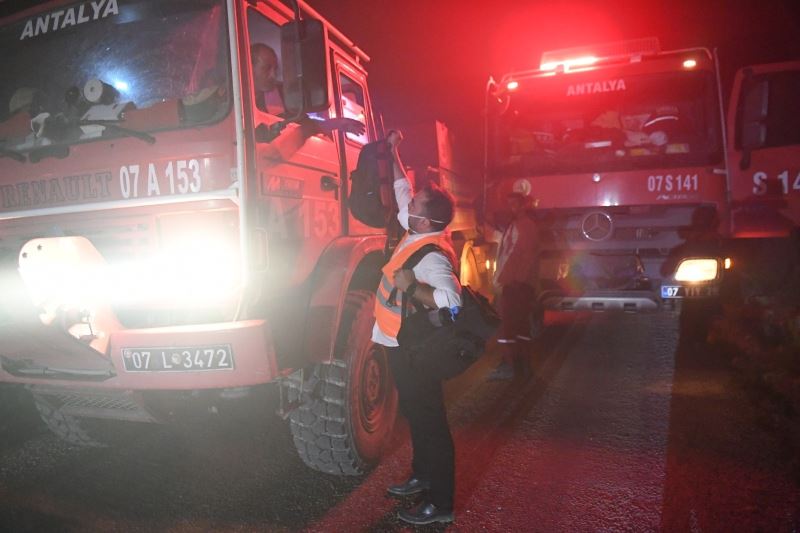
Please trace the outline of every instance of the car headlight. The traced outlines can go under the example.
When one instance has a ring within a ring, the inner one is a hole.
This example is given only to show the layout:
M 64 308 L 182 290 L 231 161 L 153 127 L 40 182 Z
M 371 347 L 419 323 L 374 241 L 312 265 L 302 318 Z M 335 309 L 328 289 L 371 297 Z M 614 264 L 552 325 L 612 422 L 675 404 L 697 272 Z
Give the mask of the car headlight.
M 675 274 L 674 279 L 681 282 L 699 282 L 710 281 L 716 279 L 718 274 L 718 261 L 715 259 L 684 259 L 679 265 Z

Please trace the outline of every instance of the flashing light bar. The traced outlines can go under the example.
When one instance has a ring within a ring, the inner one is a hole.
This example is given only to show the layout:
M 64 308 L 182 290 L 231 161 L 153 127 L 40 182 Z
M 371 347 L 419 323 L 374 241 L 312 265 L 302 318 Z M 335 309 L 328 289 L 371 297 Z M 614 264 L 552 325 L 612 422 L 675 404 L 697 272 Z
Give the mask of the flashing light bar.
M 551 71 L 562 67 L 567 70 L 572 67 L 589 66 L 603 60 L 626 57 L 631 58 L 639 56 L 656 54 L 661 51 L 660 43 L 656 37 L 638 39 L 588 46 L 584 46 L 543 52 L 541 57 L 540 70 Z
M 556 70 L 559 66 L 563 66 L 564 70 L 568 70 L 574 67 L 590 66 L 598 62 L 599 58 L 592 56 L 586 56 L 566 59 L 560 62 L 554 62 L 542 63 L 540 66 L 540 70 L 547 71 Z

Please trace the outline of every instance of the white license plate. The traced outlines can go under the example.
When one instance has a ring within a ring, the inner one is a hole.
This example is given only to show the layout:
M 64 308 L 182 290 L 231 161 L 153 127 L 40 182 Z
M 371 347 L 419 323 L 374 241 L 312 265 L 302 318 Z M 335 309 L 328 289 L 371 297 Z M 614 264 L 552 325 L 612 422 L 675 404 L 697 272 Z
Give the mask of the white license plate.
M 210 345 L 212 346 L 141 348 L 123 348 L 122 353 L 125 370 L 129 372 L 190 372 L 216 370 L 234 370 L 233 354 L 230 345 Z

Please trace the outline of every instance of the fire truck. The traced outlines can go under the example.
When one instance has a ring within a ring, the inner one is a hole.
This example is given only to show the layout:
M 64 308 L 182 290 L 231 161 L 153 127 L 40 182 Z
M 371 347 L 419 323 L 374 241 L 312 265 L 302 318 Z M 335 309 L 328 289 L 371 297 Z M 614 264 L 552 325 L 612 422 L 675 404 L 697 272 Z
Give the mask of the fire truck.
M 667 297 L 684 299 L 683 305 L 698 310 L 696 319 L 707 324 L 709 316 L 722 311 L 722 300 L 743 304 L 752 296 L 780 297 L 790 304 L 800 298 L 800 155 L 800 132 L 797 127 L 800 108 L 800 61 L 779 63 L 744 67 L 736 73 L 727 112 L 726 134 L 726 150 L 729 221 L 722 225 L 718 240 L 704 240 L 684 248 L 678 256 L 679 261 Z
M 257 398 L 262 386 L 280 391 L 279 411 L 288 417 L 299 456 L 312 468 L 335 474 L 360 474 L 378 461 L 395 422 L 396 395 L 383 350 L 370 342 L 375 291 L 384 259 L 385 232 L 362 225 L 348 210 L 348 179 L 363 144 L 379 138 L 367 83 L 368 55 L 305 3 L 288 6 L 276 0 L 98 0 L 79 2 L 50 1 L 13 15 L 0 22 L 0 39 L 5 57 L 0 93 L 0 381 L 28 389 L 46 426 L 73 444 L 98 445 L 95 421 L 165 422 L 179 415 L 186 403 L 220 412 L 233 403 Z M 284 113 L 262 111 L 256 101 L 249 47 L 265 43 L 280 57 Z M 303 122 L 340 117 L 356 118 L 367 127 L 362 135 L 341 131 L 302 137 Z
M 487 84 L 485 135 L 485 190 L 487 221 L 501 228 L 506 217 L 505 198 L 514 191 L 530 197 L 539 229 L 539 264 L 536 285 L 540 310 L 643 311 L 659 309 L 673 272 L 669 263 L 692 221 L 706 217 L 725 219 L 727 189 L 718 69 L 713 53 L 704 48 L 663 51 L 655 38 L 545 52 L 537 69 L 509 73 Z

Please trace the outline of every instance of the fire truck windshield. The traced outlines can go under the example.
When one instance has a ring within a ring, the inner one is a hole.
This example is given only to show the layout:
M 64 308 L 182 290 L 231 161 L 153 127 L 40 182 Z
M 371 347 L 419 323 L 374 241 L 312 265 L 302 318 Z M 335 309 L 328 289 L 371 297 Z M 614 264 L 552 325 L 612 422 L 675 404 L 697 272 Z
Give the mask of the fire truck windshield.
M 560 174 L 712 164 L 721 158 L 719 115 L 713 74 L 693 71 L 629 76 L 599 72 L 539 77 L 520 81 L 517 89 L 498 101 L 494 98 L 489 120 L 490 170 L 494 176 Z
M 61 114 L 72 120 L 92 120 L 92 114 L 87 114 L 93 105 L 124 104 L 130 103 L 138 109 L 147 108 L 159 102 L 189 99 L 193 102 L 217 87 L 222 93 L 229 87 L 227 39 L 224 4 L 219 0 L 181 0 L 170 2 L 155 0 L 103 0 L 63 5 L 23 18 L 0 29 L 0 46 L 4 52 L 3 75 L 0 79 L 0 124 L 26 111 L 31 118 L 42 113 Z M 228 109 L 227 101 L 210 112 L 183 121 L 192 124 L 219 119 Z M 95 84 L 88 88 L 87 81 Z

